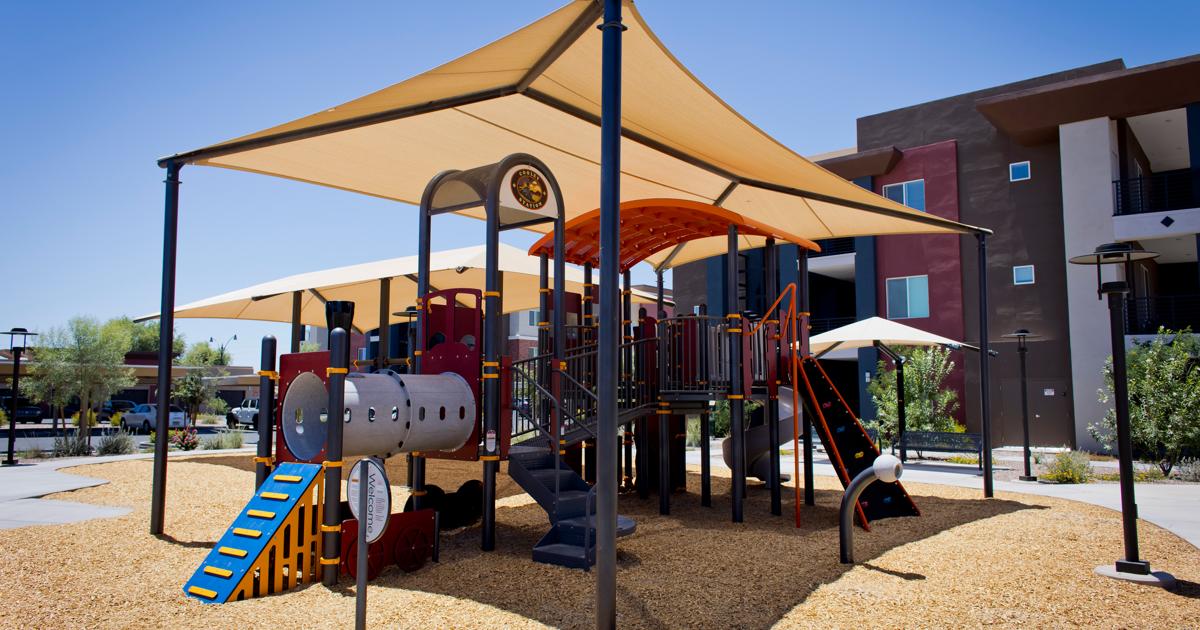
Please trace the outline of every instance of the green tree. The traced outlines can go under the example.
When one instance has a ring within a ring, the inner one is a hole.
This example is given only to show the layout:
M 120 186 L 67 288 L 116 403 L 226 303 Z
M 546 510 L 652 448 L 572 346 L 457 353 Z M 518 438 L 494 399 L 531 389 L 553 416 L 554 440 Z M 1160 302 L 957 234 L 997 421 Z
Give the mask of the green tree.
M 46 404 L 50 409 L 54 431 L 59 432 L 59 419 L 65 417 L 64 409 L 78 390 L 74 385 L 75 372 L 67 361 L 65 350 L 68 344 L 66 332 L 60 328 L 53 328 L 38 337 L 38 345 L 31 349 L 26 377 L 21 382 L 22 393 L 35 402 Z
M 136 323 L 127 317 L 121 317 L 110 320 L 109 324 L 122 328 L 127 331 L 131 339 L 130 352 L 157 352 L 159 347 L 159 322 L 155 321 L 150 322 Z M 184 354 L 186 346 L 185 339 L 182 333 L 176 332 L 174 338 L 172 346 L 172 355 L 177 358 Z
M 1173 467 L 1190 451 L 1200 450 L 1200 372 L 1197 368 L 1196 358 L 1200 353 L 1200 343 L 1188 328 L 1177 331 L 1160 328 L 1152 341 L 1136 343 L 1127 353 L 1127 384 L 1129 395 L 1131 440 L 1135 451 L 1142 457 L 1153 458 L 1164 475 L 1169 475 Z M 1109 450 L 1114 449 L 1116 430 L 1115 410 L 1110 409 L 1099 423 L 1089 425 L 1090 434 Z M 1098 391 L 1100 402 L 1108 404 L 1113 398 L 1112 360 L 1109 356 L 1104 368 L 1105 388 Z
M 918 347 L 897 347 L 896 351 L 906 358 L 904 372 L 906 429 L 913 431 L 928 431 L 951 432 L 961 430 L 953 416 L 959 406 L 956 390 L 944 386 L 945 381 L 956 365 L 950 358 L 950 350 L 937 346 L 923 346 Z M 898 437 L 898 406 L 895 368 L 880 360 L 876 376 L 867 388 L 877 408 L 876 419 L 868 424 L 878 430 L 882 440 L 890 444 Z
M 218 409 L 224 406 L 224 401 L 217 397 L 217 386 L 214 378 L 226 375 L 226 371 L 222 369 L 223 361 L 220 351 L 211 347 L 209 343 L 201 341 L 193 344 L 183 356 L 180 363 L 190 368 L 184 376 L 173 381 L 171 398 L 183 406 L 192 422 L 196 422 L 202 408 Z
M 223 357 L 220 350 L 211 346 L 208 342 L 201 341 L 193 344 L 191 346 L 179 361 L 181 365 L 192 366 L 208 366 L 227 365 L 227 355 Z

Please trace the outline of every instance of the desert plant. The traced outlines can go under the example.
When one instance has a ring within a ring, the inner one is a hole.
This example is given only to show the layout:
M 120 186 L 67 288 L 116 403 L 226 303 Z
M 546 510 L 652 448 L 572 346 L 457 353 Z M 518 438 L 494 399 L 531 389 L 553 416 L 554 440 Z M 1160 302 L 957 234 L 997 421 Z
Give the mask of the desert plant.
M 1196 367 L 1195 357 L 1200 354 L 1200 343 L 1191 333 L 1190 327 L 1176 332 L 1161 327 L 1153 340 L 1136 343 L 1127 353 L 1127 379 L 1129 395 L 1130 430 L 1133 447 L 1140 457 L 1152 458 L 1165 476 L 1169 476 L 1172 469 L 1189 451 L 1200 452 L 1200 371 Z M 1088 426 L 1091 435 L 1110 450 L 1114 447 L 1116 431 L 1115 411 L 1110 409 L 1101 422 Z M 1099 391 L 1100 402 L 1108 404 L 1114 394 L 1111 356 L 1104 366 L 1105 389 Z
M 169 439 L 170 445 L 180 450 L 187 451 L 195 450 L 199 445 L 199 440 L 195 428 L 188 427 L 183 429 L 171 431 Z
M 955 420 L 954 415 L 959 406 L 956 390 L 945 387 L 945 381 L 955 368 L 955 364 L 950 358 L 948 349 L 936 346 L 897 348 L 898 352 L 905 357 L 904 379 L 906 422 L 906 430 L 919 431 L 957 432 L 964 430 Z M 892 444 L 898 436 L 898 408 L 896 374 L 885 362 L 879 361 L 877 375 L 867 388 L 876 406 L 876 418 L 866 425 L 876 428 L 885 444 Z
M 8 418 L 6 410 L 0 408 L 0 427 L 7 427 L 8 423 Z
M 81 426 L 81 412 L 77 411 L 70 417 L 71 425 L 81 429 L 88 429 L 97 425 L 97 416 L 94 410 L 88 410 L 86 414 L 86 423 Z
M 1200 482 L 1200 458 L 1189 457 L 1180 461 L 1176 468 L 1176 476 L 1181 480 L 1191 482 Z
M 35 449 L 30 449 L 19 452 L 16 456 L 18 460 L 28 460 L 43 459 L 49 456 L 48 454 L 40 449 L 34 448 Z
M 205 450 L 217 450 L 242 448 L 244 441 L 243 434 L 239 431 L 221 429 L 215 435 L 205 438 L 200 447 Z
M 68 457 L 85 456 L 90 455 L 92 450 L 89 438 L 80 434 L 83 432 L 78 432 L 74 435 L 69 435 L 55 438 L 53 453 L 55 457 Z
M 1039 478 L 1059 483 L 1071 484 L 1086 483 L 1092 478 L 1093 473 L 1089 459 L 1086 453 L 1075 451 L 1065 450 L 1055 454 L 1051 460 L 1045 464 L 1046 468 Z M 1042 463 L 1043 458 L 1039 456 L 1038 463 Z
M 716 406 L 710 407 L 710 437 L 715 438 L 726 437 L 730 435 L 731 427 L 730 406 L 727 400 L 717 401 Z M 751 414 L 762 406 L 761 402 L 746 399 L 744 403 L 744 427 L 749 427 L 748 420 Z
M 101 438 L 97 446 L 97 455 L 120 455 L 133 453 L 136 449 L 135 441 L 131 435 L 123 431 L 117 431 L 106 435 Z

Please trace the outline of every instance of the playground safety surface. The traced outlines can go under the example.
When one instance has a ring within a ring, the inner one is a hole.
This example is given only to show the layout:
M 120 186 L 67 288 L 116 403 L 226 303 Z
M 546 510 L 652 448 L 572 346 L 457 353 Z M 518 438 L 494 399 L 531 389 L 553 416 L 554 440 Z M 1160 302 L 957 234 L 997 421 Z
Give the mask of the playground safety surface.
M 623 627 L 907 627 L 1018 626 L 1187 627 L 1200 616 L 1200 550 L 1150 523 L 1140 524 L 1142 551 L 1157 569 L 1172 572 L 1182 583 L 1178 594 L 1094 576 L 1092 567 L 1111 562 L 1122 554 L 1119 514 L 1104 508 L 1047 497 L 1005 493 L 985 502 L 977 489 L 906 483 L 923 516 L 878 521 L 870 533 L 856 532 L 856 555 L 864 563 L 851 568 L 838 564 L 836 514 L 840 490 L 834 478 L 817 477 L 817 506 L 803 509 L 803 528 L 793 530 L 788 489 L 782 518 L 768 515 L 768 492 L 753 485 L 748 493 L 745 524 L 730 524 L 726 479 L 713 478 L 713 508 L 698 506 L 698 475 L 691 471 L 688 493 L 673 496 L 671 516 L 657 515 L 657 499 L 622 495 L 620 511 L 638 520 L 638 533 L 618 542 L 618 622 Z M 353 587 L 347 579 L 333 592 L 317 584 L 274 596 L 221 605 L 204 605 L 185 597 L 180 588 L 252 492 L 254 476 L 242 462 L 218 455 L 170 462 L 165 538 L 147 535 L 151 462 L 143 460 L 81 466 L 67 471 L 111 480 L 109 484 L 50 496 L 55 499 L 135 508 L 129 515 L 106 520 L 8 530 L 0 541 L 0 617 L 17 627 L 76 628 L 139 627 L 349 627 L 354 615 Z M 385 627 L 591 627 L 594 575 L 531 562 L 530 549 L 545 530 L 545 514 L 523 494 L 501 489 L 496 552 L 480 552 L 477 526 L 443 536 L 442 561 L 407 575 L 391 567 L 369 588 L 370 624 Z M 450 490 L 478 473 L 478 463 L 429 461 L 429 481 Z M 389 469 L 394 484 L 403 483 L 403 469 Z M 407 497 L 398 486 L 392 490 L 397 504 Z

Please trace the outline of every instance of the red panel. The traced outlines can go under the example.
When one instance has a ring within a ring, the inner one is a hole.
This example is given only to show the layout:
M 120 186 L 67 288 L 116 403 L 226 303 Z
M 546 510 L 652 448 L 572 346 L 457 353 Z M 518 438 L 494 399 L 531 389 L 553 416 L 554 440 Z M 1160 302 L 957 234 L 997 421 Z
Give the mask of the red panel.
M 276 401 L 276 426 L 275 437 L 276 441 L 275 458 L 276 462 L 305 461 L 296 459 L 288 449 L 285 442 L 282 422 L 284 421 L 282 410 L 288 387 L 301 374 L 307 372 L 317 375 L 328 390 L 328 377 L 326 370 L 330 363 L 328 350 L 315 352 L 284 354 L 280 356 L 279 369 L 280 383 Z M 322 449 L 318 456 L 308 461 L 312 463 L 324 462 L 326 449 Z
M 965 333 L 961 260 L 961 235 L 907 235 L 877 237 L 876 244 L 877 303 L 880 317 L 887 317 L 886 278 L 928 275 L 930 317 L 899 320 L 905 324 L 963 342 Z M 889 174 L 875 178 L 875 192 L 882 194 L 883 185 L 921 179 L 925 181 L 926 213 L 957 221 L 959 217 L 956 141 L 951 140 L 903 150 L 901 159 Z M 965 385 L 964 358 L 961 353 L 954 353 L 955 369 L 948 378 L 948 385 L 958 391 L 959 408 L 955 415 L 960 423 L 965 419 Z
M 422 374 L 456 373 L 470 385 L 476 404 L 477 418 L 473 432 L 461 448 L 452 452 L 422 452 L 426 457 L 475 461 L 479 456 L 480 429 L 483 412 L 480 382 L 482 333 L 481 335 L 482 292 L 472 289 L 447 289 L 428 294 L 423 301 L 424 308 L 421 316 L 425 318 L 425 339 L 422 348 Z M 462 306 L 463 301 L 474 306 Z M 440 341 L 435 345 L 430 346 L 435 339 Z

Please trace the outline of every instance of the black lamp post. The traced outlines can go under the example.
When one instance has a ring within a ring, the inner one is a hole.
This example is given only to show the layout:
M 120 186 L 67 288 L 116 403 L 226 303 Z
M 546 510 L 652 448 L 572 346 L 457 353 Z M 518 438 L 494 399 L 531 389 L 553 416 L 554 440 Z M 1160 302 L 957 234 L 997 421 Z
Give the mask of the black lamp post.
M 1139 558 L 1136 518 L 1137 514 L 1134 492 L 1133 463 L 1130 430 L 1126 361 L 1124 338 L 1126 325 L 1125 296 L 1130 290 L 1125 280 L 1102 282 L 1100 265 L 1121 264 L 1128 268 L 1132 262 L 1156 258 L 1159 254 L 1134 247 L 1128 243 L 1110 243 L 1097 247 L 1093 253 L 1073 257 L 1068 260 L 1073 264 L 1096 266 L 1098 297 L 1107 294 L 1109 308 L 1115 414 L 1116 415 L 1120 484 L 1125 557 L 1116 561 L 1115 566 L 1103 565 L 1096 568 L 1096 573 L 1110 577 L 1173 588 L 1175 579 L 1165 572 L 1151 572 L 1149 562 Z
M 1029 431 L 1029 421 L 1026 356 L 1027 352 L 1027 339 L 1040 338 L 1040 336 L 1032 333 L 1026 329 L 1018 329 L 1012 333 L 1001 336 L 1007 338 L 1013 338 L 1017 339 L 1020 370 L 1022 415 L 1024 474 L 1018 477 L 1022 481 L 1036 481 L 1037 477 L 1031 472 L 1031 453 Z
M 219 345 L 219 365 L 227 365 L 227 363 L 225 355 L 227 346 L 233 341 L 237 340 L 237 335 L 235 334 L 223 344 Z M 215 343 L 215 339 L 210 336 L 209 343 Z
M 7 453 L 7 457 L 2 465 L 13 466 L 19 462 L 14 457 L 15 449 L 16 430 L 19 390 L 19 378 L 21 355 L 25 351 L 29 338 L 36 336 L 36 333 L 30 333 L 24 328 L 15 327 L 7 332 L 0 332 L 0 335 L 7 335 L 11 338 L 9 345 L 13 360 L 13 369 L 11 383 Z

